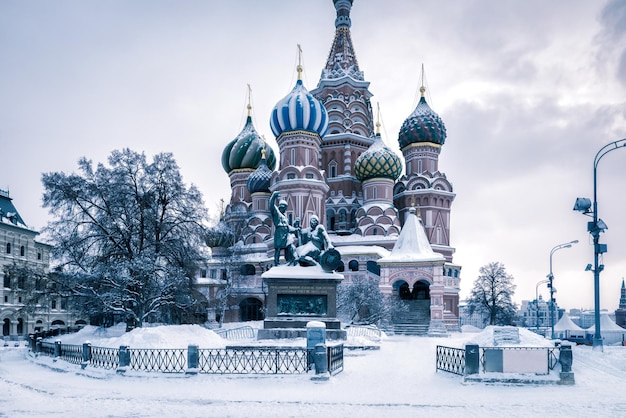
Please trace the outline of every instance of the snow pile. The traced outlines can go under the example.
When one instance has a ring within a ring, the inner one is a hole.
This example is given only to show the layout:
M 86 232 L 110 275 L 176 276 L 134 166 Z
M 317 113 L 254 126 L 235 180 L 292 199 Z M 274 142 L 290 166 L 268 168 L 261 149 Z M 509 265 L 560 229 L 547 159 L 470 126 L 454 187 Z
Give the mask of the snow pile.
M 466 344 L 476 344 L 482 347 L 494 347 L 498 346 L 511 347 L 517 346 L 522 347 L 554 347 L 554 342 L 546 339 L 544 337 L 537 334 L 524 328 L 495 326 L 487 326 L 483 331 L 466 342 Z
M 77 333 L 53 337 L 52 340 L 59 340 L 65 344 L 75 344 L 79 345 L 89 341 L 93 346 L 117 348 L 124 345 L 133 348 L 186 348 L 190 345 L 196 345 L 200 348 L 224 348 L 227 342 L 213 331 L 197 325 L 158 326 L 137 328 L 129 332 L 125 332 L 125 324 L 120 324 L 114 327 L 106 328 L 87 326 Z

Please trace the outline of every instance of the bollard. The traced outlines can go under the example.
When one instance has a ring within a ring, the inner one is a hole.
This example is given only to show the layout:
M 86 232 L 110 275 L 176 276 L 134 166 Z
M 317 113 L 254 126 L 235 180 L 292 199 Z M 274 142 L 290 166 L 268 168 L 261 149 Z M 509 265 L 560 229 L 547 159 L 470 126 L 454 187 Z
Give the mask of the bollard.
M 560 379 L 558 383 L 565 385 L 572 385 L 575 383 L 574 374 L 572 371 L 573 357 L 573 353 L 570 344 L 561 343 L 560 347 L 559 358 L 559 362 L 561 366 L 561 371 L 559 375 Z
M 320 343 L 315 346 L 313 355 L 314 359 L 315 369 L 315 375 L 310 380 L 325 381 L 329 380 L 328 363 L 328 359 L 327 348 L 325 344 Z
M 479 373 L 480 365 L 480 350 L 478 345 L 474 344 L 467 344 L 465 347 L 465 370 L 464 374 L 467 375 L 475 374 Z
M 82 344 L 82 356 L 81 369 L 85 369 L 87 365 L 88 365 L 91 359 L 91 345 L 88 341 Z
M 325 344 L 326 340 L 326 323 L 319 321 L 311 321 L 306 324 L 307 330 L 307 351 L 308 355 L 307 364 L 311 370 L 315 362 L 314 357 L 314 351 L 317 344 Z
M 117 370 L 117 373 L 125 373 L 125 372 L 130 365 L 130 353 L 129 346 L 120 346 L 118 354 L 119 362 Z
M 199 347 L 196 345 L 189 345 L 188 350 L 187 361 L 188 367 L 185 374 L 197 374 L 199 369 Z

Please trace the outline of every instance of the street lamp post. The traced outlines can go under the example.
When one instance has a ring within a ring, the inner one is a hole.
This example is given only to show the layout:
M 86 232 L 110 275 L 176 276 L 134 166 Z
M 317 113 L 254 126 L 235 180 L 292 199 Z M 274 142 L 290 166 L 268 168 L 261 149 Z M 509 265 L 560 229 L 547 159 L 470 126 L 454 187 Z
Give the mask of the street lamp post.
M 561 249 L 570 248 L 574 244 L 578 243 L 578 240 L 574 240 L 567 243 L 559 244 L 555 246 L 551 249 L 550 254 L 549 263 L 550 271 L 547 277 L 548 279 L 548 286 L 550 290 L 550 308 L 549 308 L 551 332 L 551 339 L 555 339 L 554 326 L 554 302 L 555 304 L 554 295 L 555 291 L 553 284 L 554 275 L 552 265 L 553 267 L 552 257 L 555 252 Z
M 597 167 L 602 157 L 608 153 L 617 149 L 626 147 L 626 138 L 605 145 L 595 154 L 593 169 L 593 203 L 587 198 L 577 198 L 574 209 L 593 218 L 593 222 L 588 222 L 588 231 L 593 238 L 594 258 L 594 266 L 593 270 L 594 276 L 594 302 L 595 330 L 593 340 L 593 350 L 603 351 L 603 345 L 600 327 L 600 272 L 604 269 L 604 265 L 599 265 L 599 255 L 607 252 L 607 248 L 606 244 L 600 244 L 599 239 L 600 233 L 604 232 L 609 227 L 598 217 L 597 190 Z

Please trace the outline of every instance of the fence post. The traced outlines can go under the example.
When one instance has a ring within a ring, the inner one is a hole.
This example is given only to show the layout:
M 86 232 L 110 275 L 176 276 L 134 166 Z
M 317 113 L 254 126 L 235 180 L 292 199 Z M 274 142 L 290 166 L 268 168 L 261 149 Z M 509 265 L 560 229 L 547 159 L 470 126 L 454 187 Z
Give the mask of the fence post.
M 84 370 L 89 363 L 91 359 L 91 345 L 89 341 L 86 342 L 82 344 L 82 357 L 81 368 Z
M 54 343 L 54 357 L 53 361 L 57 361 L 59 357 L 60 359 L 61 353 L 61 342 L 60 340 L 56 340 Z
M 559 358 L 559 362 L 561 365 L 561 371 L 559 375 L 560 379 L 558 383 L 566 385 L 572 385 L 575 383 L 574 374 L 571 370 L 572 370 L 573 357 L 573 353 L 570 344 L 563 342 L 560 347 Z
M 199 347 L 196 345 L 188 345 L 187 362 L 187 367 L 186 374 L 197 374 L 199 369 Z
M 465 347 L 465 375 L 475 374 L 479 373 L 480 363 L 480 350 L 478 345 L 474 344 L 467 344 Z
M 42 344 L 43 338 L 41 337 L 37 337 L 36 342 L 36 348 L 35 352 L 38 357 L 39 354 L 42 350 Z
M 117 370 L 116 369 L 117 373 L 125 373 L 125 372 L 130 365 L 130 353 L 129 346 L 120 346 L 118 354 L 119 362 Z
M 328 354 L 326 345 L 322 343 L 318 343 L 315 347 L 314 352 L 315 374 L 310 380 L 329 380 L 328 363 Z

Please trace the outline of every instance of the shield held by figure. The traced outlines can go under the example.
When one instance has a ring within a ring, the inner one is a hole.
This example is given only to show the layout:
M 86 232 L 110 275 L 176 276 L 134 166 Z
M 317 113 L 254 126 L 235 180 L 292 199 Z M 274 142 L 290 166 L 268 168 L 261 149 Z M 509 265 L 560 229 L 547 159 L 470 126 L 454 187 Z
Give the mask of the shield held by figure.
M 330 248 L 322 253 L 320 256 L 320 264 L 323 270 L 329 272 L 335 271 L 342 265 L 340 253 L 334 248 Z

